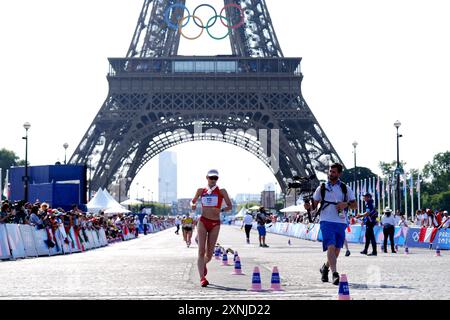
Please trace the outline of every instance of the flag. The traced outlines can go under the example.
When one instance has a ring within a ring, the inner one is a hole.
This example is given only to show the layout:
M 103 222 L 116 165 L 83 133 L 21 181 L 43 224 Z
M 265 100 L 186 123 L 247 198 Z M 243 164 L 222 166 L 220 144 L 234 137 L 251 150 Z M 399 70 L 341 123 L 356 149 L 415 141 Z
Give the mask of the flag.
M 407 194 L 407 183 L 406 181 L 407 179 L 405 174 L 403 177 L 403 188 L 405 198 Z
M 413 175 L 411 175 L 410 180 L 410 194 L 412 198 L 414 194 L 413 195 L 414 191 L 413 179 Z
M 417 179 L 416 192 L 419 193 L 420 193 L 421 190 L 420 189 L 421 186 L 419 185 L 421 184 L 420 181 L 420 174 L 419 172 Z
M 8 201 L 10 197 L 10 193 L 9 176 L 9 170 L 6 170 L 5 184 L 4 186 L 3 195 Z

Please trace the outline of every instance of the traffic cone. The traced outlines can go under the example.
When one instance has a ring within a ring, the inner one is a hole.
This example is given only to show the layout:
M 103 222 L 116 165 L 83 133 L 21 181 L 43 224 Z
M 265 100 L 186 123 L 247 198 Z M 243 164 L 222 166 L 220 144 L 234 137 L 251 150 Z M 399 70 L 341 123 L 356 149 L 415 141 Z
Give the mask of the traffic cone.
M 344 273 L 340 277 L 339 287 L 338 294 L 338 300 L 351 300 L 350 298 L 350 294 L 347 277 Z
M 222 266 L 229 266 L 228 261 L 228 256 L 226 252 L 225 252 L 222 257 Z
M 234 266 L 234 270 L 232 274 L 233 275 L 244 275 L 244 273 L 242 271 L 239 255 L 238 257 L 237 255 Z
M 406 245 L 405 247 L 404 252 L 407 256 L 409 253 L 409 249 Z
M 248 290 L 250 291 L 258 292 L 262 291 L 261 281 L 260 272 L 258 267 L 255 267 L 253 272 L 252 279 L 252 284 L 251 289 Z
M 220 260 L 220 248 L 218 247 L 216 247 L 215 252 L 215 258 L 216 260 Z
M 436 249 L 436 256 L 439 257 L 441 256 L 440 248 L 438 246 Z
M 275 265 L 273 268 L 271 280 L 271 286 L 270 290 L 273 291 L 284 291 L 281 287 L 281 283 L 279 274 L 278 269 Z
M 238 252 L 236 250 L 234 253 L 233 261 L 236 262 L 236 260 L 238 256 Z

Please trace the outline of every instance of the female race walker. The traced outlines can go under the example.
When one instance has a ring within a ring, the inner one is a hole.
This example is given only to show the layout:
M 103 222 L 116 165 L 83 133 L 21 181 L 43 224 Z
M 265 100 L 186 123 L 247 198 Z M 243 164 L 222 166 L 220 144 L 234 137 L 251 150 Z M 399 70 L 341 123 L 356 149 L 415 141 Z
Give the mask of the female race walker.
M 208 185 L 206 188 L 199 188 L 191 202 L 192 210 L 196 210 L 196 204 L 198 199 L 201 198 L 202 210 L 202 214 L 197 224 L 198 244 L 199 248 L 198 255 L 198 269 L 200 277 L 200 282 L 202 287 L 206 287 L 209 283 L 206 278 L 207 272 L 206 264 L 210 262 L 213 256 L 213 252 L 219 235 L 221 221 L 220 218 L 220 213 L 223 211 L 231 211 L 232 207 L 232 204 L 227 192 L 225 189 L 219 189 L 217 182 L 219 178 L 218 170 L 210 170 L 207 175 Z M 227 206 L 221 210 L 223 201 L 224 199 Z

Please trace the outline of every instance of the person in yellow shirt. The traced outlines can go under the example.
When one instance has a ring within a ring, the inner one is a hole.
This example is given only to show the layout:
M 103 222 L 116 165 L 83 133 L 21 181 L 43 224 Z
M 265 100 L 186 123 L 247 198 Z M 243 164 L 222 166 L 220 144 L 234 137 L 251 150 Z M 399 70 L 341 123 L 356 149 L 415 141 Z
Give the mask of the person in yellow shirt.
M 191 243 L 192 233 L 193 235 L 194 222 L 193 218 L 189 216 L 189 212 L 182 220 L 182 226 L 183 236 L 188 248 L 190 247 Z

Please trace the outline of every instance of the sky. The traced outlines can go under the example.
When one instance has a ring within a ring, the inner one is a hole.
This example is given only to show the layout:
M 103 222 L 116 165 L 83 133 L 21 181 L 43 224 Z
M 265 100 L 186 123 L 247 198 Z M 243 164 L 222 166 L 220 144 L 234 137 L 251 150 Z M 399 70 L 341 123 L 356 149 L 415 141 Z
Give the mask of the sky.
M 407 164 L 406 169 L 421 168 L 437 153 L 449 150 L 450 63 L 449 20 L 450 3 L 446 0 L 266 0 L 285 57 L 302 57 L 303 96 L 347 167 L 353 167 L 353 141 L 358 141 L 357 156 L 358 165 L 368 167 L 378 174 L 379 161 L 393 161 L 396 157 L 396 133 L 393 124 L 396 120 L 402 121 L 400 156 Z M 23 122 L 30 121 L 29 160 L 32 165 L 52 164 L 64 160 L 63 143 L 69 143 L 68 153 L 69 157 L 82 138 L 107 96 L 108 57 L 123 57 L 128 49 L 142 5 L 142 0 L 23 0 L 19 1 L 0 1 L 0 113 L 3 119 L 0 136 L 0 148 L 12 149 L 24 159 Z M 212 142 L 184 144 L 174 148 L 178 156 L 178 197 L 191 197 L 196 188 L 203 185 L 206 171 L 212 167 L 221 170 L 220 185 L 234 195 L 238 193 L 259 193 L 267 182 L 276 182 L 269 169 L 252 155 L 233 146 Z M 197 41 L 181 40 L 179 55 L 213 55 L 230 53 L 229 40 L 215 41 L 205 35 Z M 155 157 L 134 180 L 157 195 L 158 176 L 158 161 Z M 192 8 L 205 1 L 187 0 L 188 7 Z M 211 0 L 207 3 L 221 9 L 223 1 Z

